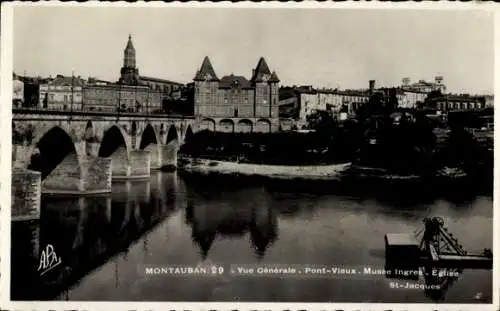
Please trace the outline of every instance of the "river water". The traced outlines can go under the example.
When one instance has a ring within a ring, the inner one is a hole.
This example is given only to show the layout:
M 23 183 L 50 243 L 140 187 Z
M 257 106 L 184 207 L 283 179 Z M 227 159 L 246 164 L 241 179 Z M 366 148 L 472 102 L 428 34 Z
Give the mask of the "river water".
M 12 299 L 19 300 L 39 299 L 117 301 L 241 301 L 322 302 L 403 302 L 490 303 L 492 298 L 492 271 L 466 269 L 448 286 L 435 291 L 390 287 L 396 283 L 403 287 L 406 283 L 425 284 L 423 279 L 409 281 L 359 273 L 364 268 L 383 269 L 385 264 L 384 247 L 384 233 L 410 233 L 420 228 L 424 217 L 435 216 L 443 217 L 447 226 L 467 251 L 480 252 L 485 248 L 492 248 L 493 213 L 492 196 L 473 192 L 452 191 L 447 196 L 416 193 L 418 189 L 410 189 L 403 195 L 391 186 L 384 192 L 365 186 L 351 187 L 349 191 L 328 183 L 297 185 L 291 182 L 272 183 L 255 180 L 228 180 L 217 178 L 200 177 L 154 172 L 150 181 L 114 183 L 112 195 L 80 198 L 43 197 L 40 222 L 12 223 Z M 283 276 L 257 275 L 242 276 L 230 273 L 235 265 L 259 267 L 277 264 L 286 267 L 325 266 L 357 269 L 358 275 L 287 275 Z M 147 274 L 145 267 L 173 267 L 209 267 L 218 269 L 216 275 L 187 275 Z M 62 263 L 40 277 L 40 255 L 50 244 Z

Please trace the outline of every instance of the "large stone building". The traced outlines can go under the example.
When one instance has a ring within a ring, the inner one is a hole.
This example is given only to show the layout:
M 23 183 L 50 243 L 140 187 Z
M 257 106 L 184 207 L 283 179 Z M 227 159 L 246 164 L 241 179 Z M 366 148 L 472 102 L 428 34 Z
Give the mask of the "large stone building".
M 139 112 L 150 113 L 159 112 L 161 109 L 161 93 L 153 90 L 146 86 L 113 84 L 104 85 L 96 84 L 92 84 L 83 88 L 83 104 L 82 109 L 86 111 L 113 112 Z
M 54 79 L 50 79 L 39 85 L 39 106 L 46 109 L 53 110 L 80 110 L 82 107 L 82 91 L 86 81 L 79 77 L 58 75 Z
M 440 76 L 436 76 L 434 79 L 434 82 L 429 82 L 424 80 L 420 80 L 414 83 L 410 83 L 410 78 L 402 78 L 402 84 L 401 88 L 406 91 L 410 91 L 420 93 L 429 93 L 433 91 L 439 91 L 444 94 L 446 91 L 446 86 L 442 82 L 444 77 Z
M 368 102 L 373 89 L 351 90 L 323 89 L 316 89 L 311 86 L 300 86 L 302 87 L 284 88 L 280 91 L 283 93 L 288 93 L 287 96 L 283 96 L 280 102 L 280 107 L 283 114 L 289 115 L 288 111 L 293 110 L 294 114 L 292 117 L 298 121 L 299 128 L 307 123 L 307 116 L 314 114 L 319 111 L 327 111 L 337 118 L 341 118 L 341 111 L 352 116 L 356 114 L 360 107 Z M 370 85 L 373 88 L 374 84 Z
M 177 96 L 177 94 L 182 88 L 184 84 L 163 79 L 139 76 L 139 70 L 136 65 L 136 52 L 130 34 L 124 52 L 123 65 L 120 71 L 120 77 L 117 83 L 108 83 L 95 79 L 90 80 L 83 90 L 83 96 L 84 100 L 83 109 L 87 111 L 100 111 L 139 112 L 150 113 L 161 112 L 163 101 Z
M 208 57 L 205 57 L 200 68 L 194 77 L 195 89 L 194 102 L 195 110 L 195 117 L 200 118 L 202 126 L 211 130 L 229 132 L 267 132 L 279 130 L 279 79 L 275 71 L 271 72 L 264 58 L 260 58 L 250 80 L 247 80 L 244 76 L 228 75 L 218 78 Z

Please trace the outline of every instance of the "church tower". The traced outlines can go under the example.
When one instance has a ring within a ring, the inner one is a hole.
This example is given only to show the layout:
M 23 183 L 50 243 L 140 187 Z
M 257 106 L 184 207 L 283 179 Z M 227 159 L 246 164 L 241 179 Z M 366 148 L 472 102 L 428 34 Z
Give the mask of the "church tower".
M 120 72 L 121 74 L 119 82 L 120 84 L 133 85 L 139 85 L 139 73 L 136 67 L 136 52 L 132 42 L 131 35 L 129 35 L 128 41 L 126 47 L 124 51 L 124 59 L 123 66 Z

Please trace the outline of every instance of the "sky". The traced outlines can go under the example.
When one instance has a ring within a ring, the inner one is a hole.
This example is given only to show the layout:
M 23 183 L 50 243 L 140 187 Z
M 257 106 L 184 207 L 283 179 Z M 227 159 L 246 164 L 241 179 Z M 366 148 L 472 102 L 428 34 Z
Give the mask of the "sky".
M 227 74 L 243 75 L 249 79 L 260 57 L 264 56 L 270 68 L 276 71 L 283 85 L 309 85 L 345 89 L 367 88 L 369 79 L 375 79 L 378 86 L 400 86 L 402 77 L 409 77 L 413 83 L 421 79 L 432 80 L 437 75 L 442 75 L 449 91 L 456 93 L 494 93 L 494 61 L 493 14 L 484 11 L 446 10 L 393 10 L 371 9 L 367 10 L 345 9 L 210 8 L 66 7 L 14 7 L 14 72 L 32 76 L 69 75 L 73 72 L 84 78 L 91 76 L 106 80 L 117 81 L 123 61 L 123 51 L 130 33 L 136 50 L 136 60 L 140 75 L 155 77 L 186 83 L 191 82 L 204 57 L 208 55 L 219 78 Z

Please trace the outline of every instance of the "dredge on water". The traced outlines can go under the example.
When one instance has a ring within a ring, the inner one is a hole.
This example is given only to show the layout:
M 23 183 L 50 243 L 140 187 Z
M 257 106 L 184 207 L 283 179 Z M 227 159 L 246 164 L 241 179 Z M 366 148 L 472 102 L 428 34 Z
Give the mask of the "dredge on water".
M 473 254 L 468 252 L 459 244 L 457 239 L 450 233 L 444 225 L 443 219 L 439 217 L 424 218 L 424 226 L 413 235 L 411 234 L 385 234 L 386 263 L 390 266 L 398 267 L 403 266 L 413 267 L 452 268 L 468 268 L 491 269 L 493 262 L 493 255 L 491 249 L 485 249 L 482 254 Z

